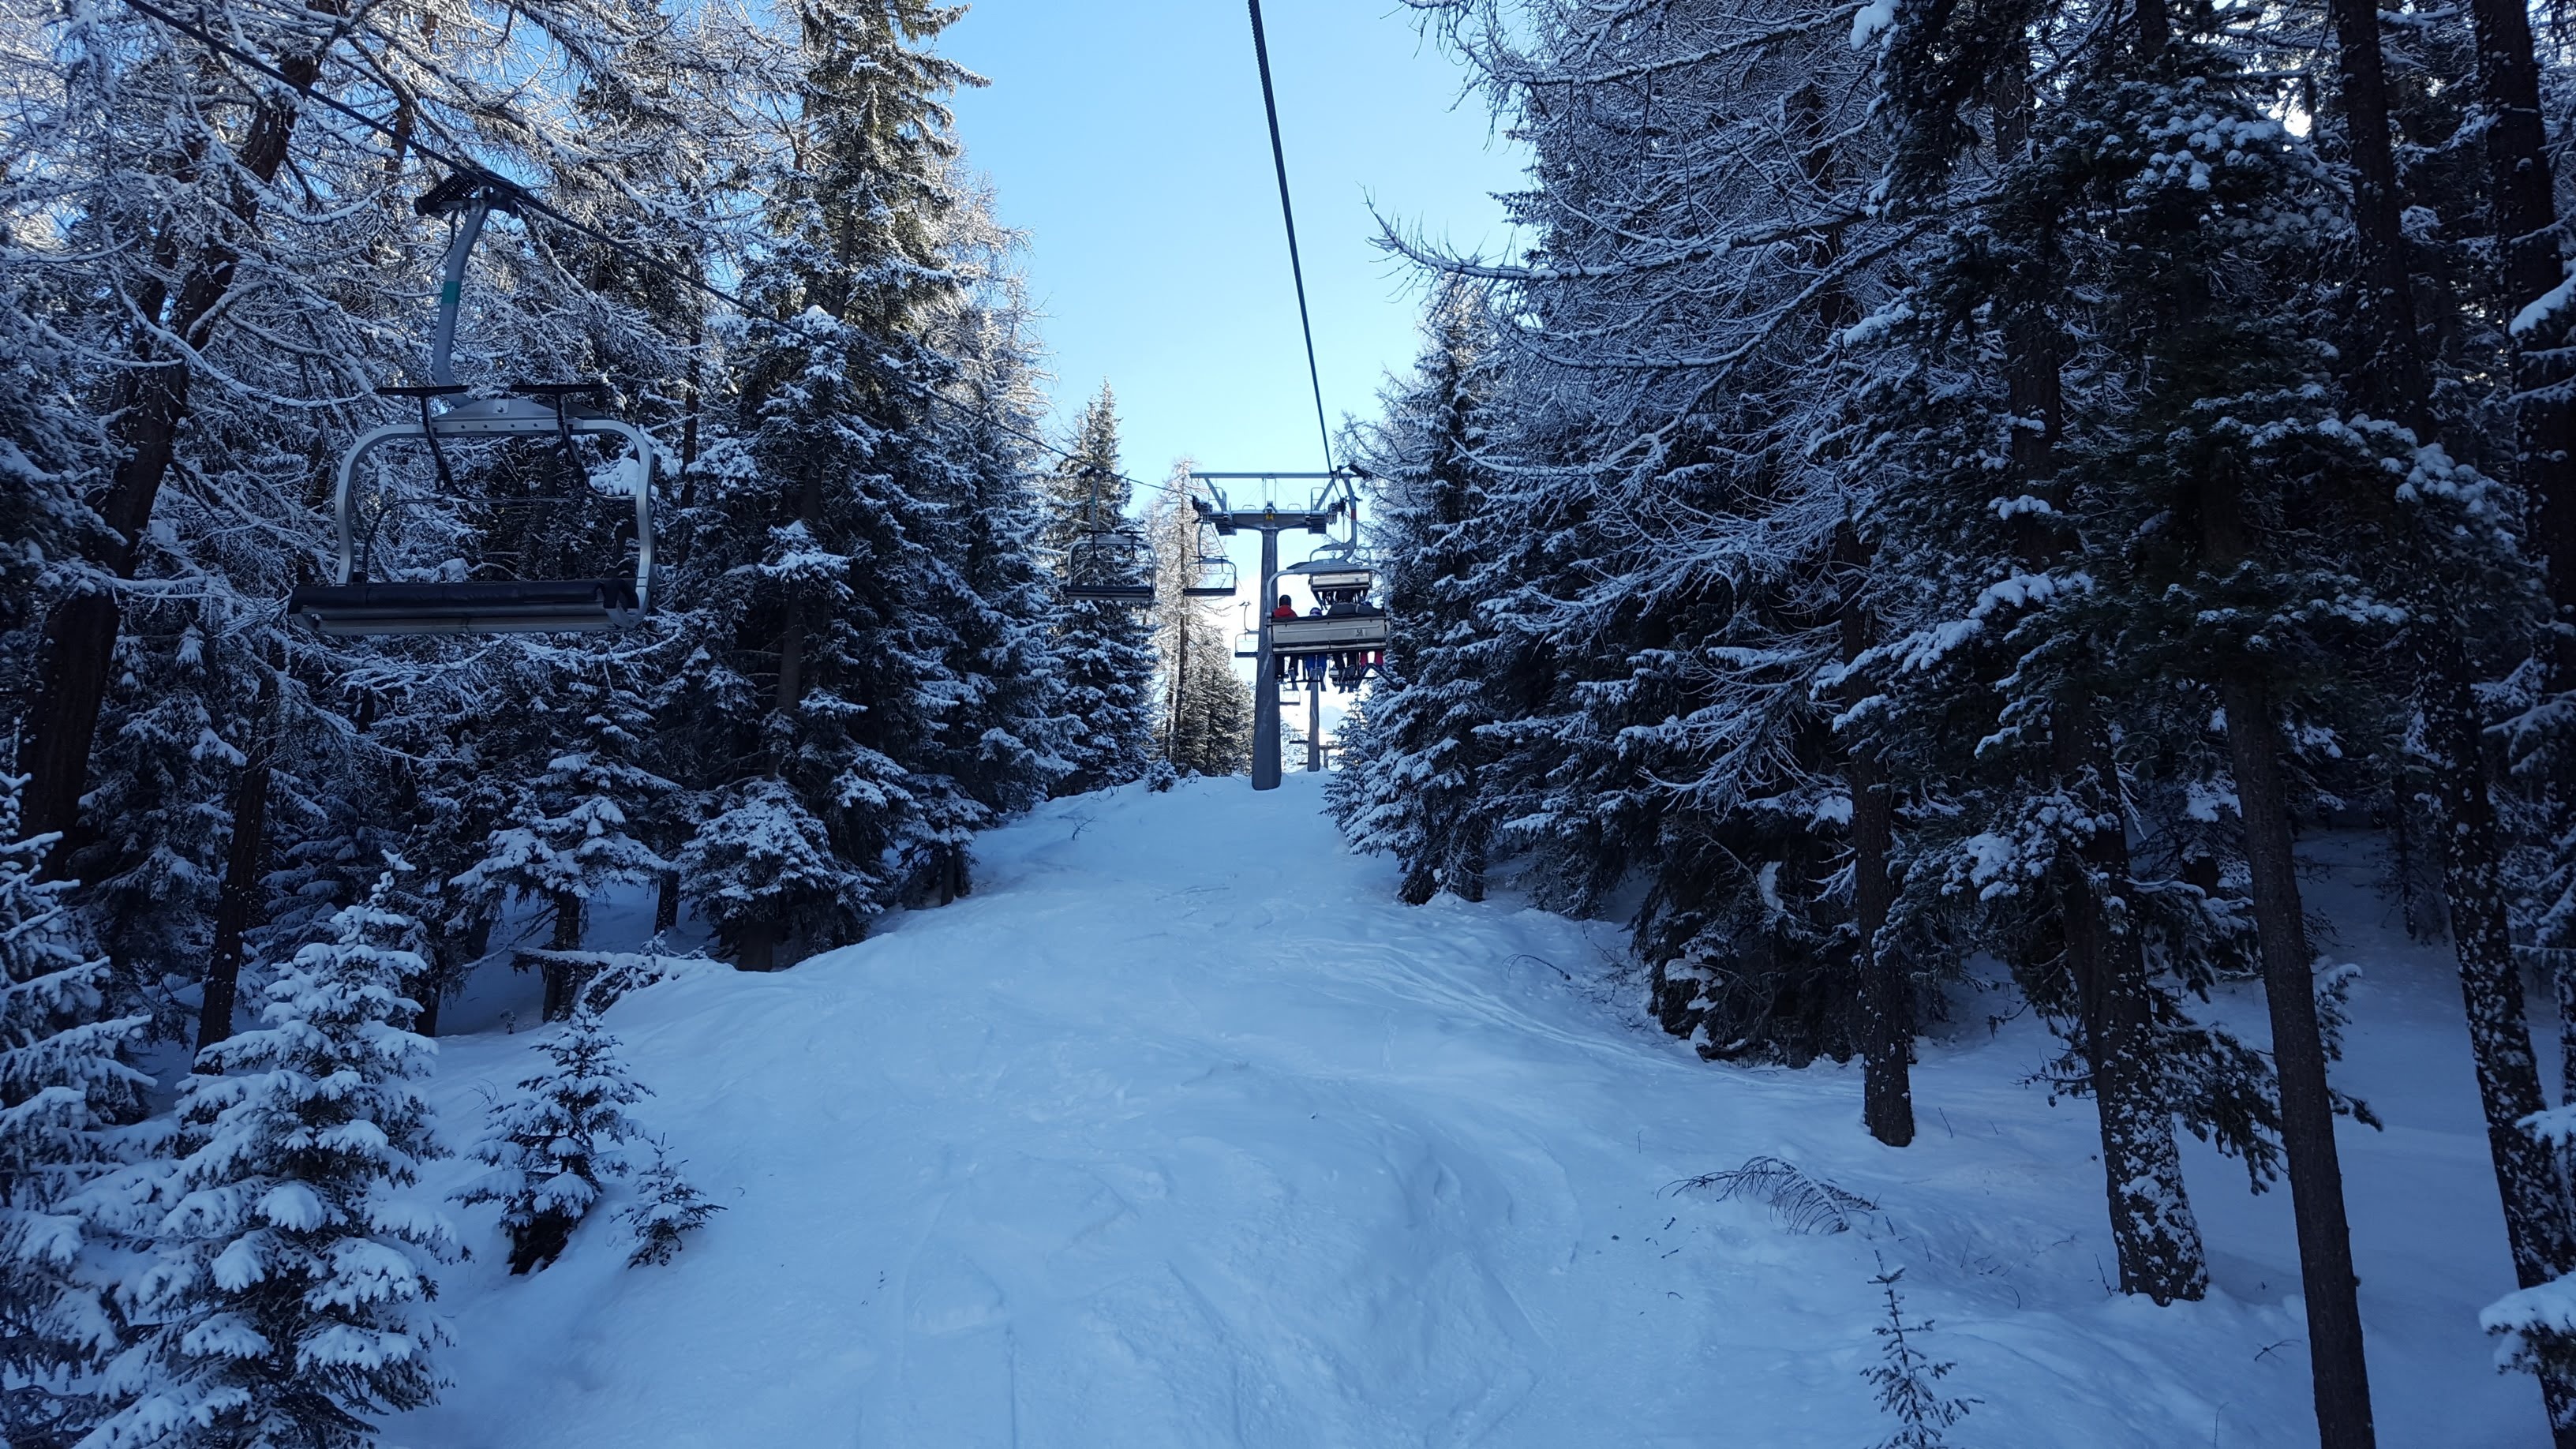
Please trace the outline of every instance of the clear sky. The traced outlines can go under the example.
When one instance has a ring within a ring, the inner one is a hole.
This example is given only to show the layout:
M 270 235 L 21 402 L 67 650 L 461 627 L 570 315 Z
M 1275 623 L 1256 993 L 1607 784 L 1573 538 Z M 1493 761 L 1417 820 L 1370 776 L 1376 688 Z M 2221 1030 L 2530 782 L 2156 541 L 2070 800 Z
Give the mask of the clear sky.
M 1026 271 L 1049 353 L 1061 425 L 1106 381 L 1119 399 L 1128 473 L 1156 481 L 1184 454 L 1213 470 L 1316 469 L 1322 465 L 1248 23 L 1243 0 L 975 0 L 940 48 L 993 82 L 955 101 L 971 164 L 990 178 L 1004 223 L 1027 232 Z M 1413 360 L 1422 290 L 1408 269 L 1376 248 L 1370 206 L 1464 249 L 1502 250 L 1511 241 L 1492 193 L 1519 184 L 1520 160 L 1491 130 L 1481 99 L 1459 100 L 1461 73 L 1394 0 L 1269 0 L 1264 11 L 1327 408 L 1333 420 L 1372 413 L 1383 376 Z

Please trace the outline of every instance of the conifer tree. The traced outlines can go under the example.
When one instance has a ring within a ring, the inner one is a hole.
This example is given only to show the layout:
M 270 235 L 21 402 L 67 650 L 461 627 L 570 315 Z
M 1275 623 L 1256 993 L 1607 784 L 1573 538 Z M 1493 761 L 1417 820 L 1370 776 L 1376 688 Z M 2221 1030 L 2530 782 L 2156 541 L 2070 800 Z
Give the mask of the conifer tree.
M 684 664 L 668 707 L 691 718 L 707 818 L 681 856 L 683 880 L 739 966 L 770 970 L 781 955 L 857 940 L 870 916 L 902 900 L 925 858 L 953 859 L 967 810 L 954 776 L 929 769 L 945 716 L 969 692 L 954 671 L 964 643 L 947 605 L 973 596 L 956 581 L 937 498 L 955 487 L 953 438 L 928 417 L 950 369 L 926 342 L 966 281 L 944 248 L 961 199 L 950 171 L 956 148 L 942 95 L 971 76 L 928 48 L 956 12 L 907 0 L 855 0 L 800 8 L 797 25 L 805 85 L 784 150 L 764 184 L 773 243 L 750 276 L 750 290 L 784 320 L 753 323 L 739 350 L 732 456 L 705 477 L 706 495 L 685 531 L 681 590 L 698 600 L 709 647 Z
M 638 1173 L 634 1180 L 634 1201 L 618 1215 L 634 1234 L 637 1242 L 629 1257 L 629 1267 L 667 1265 L 684 1245 L 686 1235 L 695 1231 L 724 1207 L 709 1200 L 683 1178 L 657 1143 L 652 1165 Z
M 467 1155 L 490 1168 L 457 1194 L 459 1202 L 501 1204 L 501 1226 L 510 1239 L 509 1271 L 521 1275 L 552 1264 L 599 1199 L 606 1181 L 634 1171 L 624 1152 L 643 1131 L 626 1109 L 651 1093 L 630 1075 L 597 1013 L 584 1007 L 540 1046 L 550 1065 L 518 1082 L 514 1095 L 496 1106 L 487 1127 Z
M 119 1344 L 123 1328 L 83 1264 L 83 1252 L 133 1226 L 101 1181 L 127 1159 L 132 1144 L 119 1127 L 141 1117 L 150 1078 L 123 1061 L 122 1051 L 149 1024 L 146 1016 L 104 1017 L 106 962 L 81 949 L 67 883 L 39 881 L 38 870 L 49 841 L 19 835 L 17 778 L 0 773 L 0 1437 L 33 1444 L 78 1431 L 91 1385 L 86 1378 Z
M 136 1337 L 107 1374 L 117 1411 L 99 1430 L 99 1444 L 183 1449 L 290 1444 L 349 1449 L 372 1443 L 375 1416 L 428 1404 L 442 1386 L 430 1357 L 445 1336 L 424 1307 L 436 1288 L 428 1267 L 453 1255 L 452 1231 L 440 1216 L 390 1196 L 415 1181 L 419 1163 L 440 1154 L 433 1111 L 414 1083 L 428 1072 L 435 1046 L 406 1029 L 417 1008 L 401 992 L 422 970 L 419 922 L 389 907 L 394 871 L 386 871 L 366 900 L 334 915 L 329 939 L 309 943 L 267 984 L 261 1027 L 209 1047 L 205 1071 L 182 1083 L 166 1212 L 153 1232 L 153 1254 L 119 1292 Z
M 452 884 L 488 916 L 506 895 L 543 903 L 552 918 L 551 950 L 570 953 L 582 948 L 587 903 L 615 885 L 655 883 L 671 866 L 644 842 L 653 812 L 676 788 L 645 763 L 655 726 L 639 689 L 639 660 L 575 650 L 533 650 L 518 678 L 522 688 L 517 730 L 523 733 L 518 758 L 544 758 L 543 766 L 520 786 L 511 823 L 490 833 L 481 859 L 454 878 Z M 544 1012 L 551 1019 L 571 1010 L 567 973 L 550 968 Z
M 1155 649 L 1162 665 L 1158 693 L 1162 759 L 1178 774 L 1207 776 L 1238 774 L 1248 766 L 1252 707 L 1250 686 L 1234 671 L 1233 644 L 1220 612 L 1231 601 L 1191 598 L 1185 591 L 1216 575 L 1203 564 L 1202 552 L 1217 547 L 1212 530 L 1200 521 L 1192 503 L 1191 464 L 1185 459 L 1175 465 L 1162 500 L 1148 519 L 1156 553 Z
M 1154 657 L 1148 628 L 1136 609 L 1121 601 L 1063 598 L 1058 602 L 1056 652 L 1064 712 L 1073 730 L 1063 752 L 1071 769 L 1055 787 L 1059 796 L 1082 793 L 1140 779 L 1153 755 L 1152 733 Z M 1119 439 L 1114 397 L 1105 385 L 1078 420 L 1069 456 L 1056 471 L 1046 544 L 1056 554 L 1059 580 L 1117 586 L 1148 585 L 1141 544 L 1129 517 L 1125 483 L 1119 475 Z
M 1443 889 L 1469 900 L 1482 900 L 1493 825 L 1478 794 L 1479 729 L 1496 718 L 1482 678 L 1494 640 L 1479 624 L 1476 585 L 1478 531 L 1486 501 L 1486 473 L 1478 451 L 1487 446 L 1496 376 L 1479 297 L 1453 284 L 1427 318 L 1428 341 L 1410 385 L 1387 399 L 1387 414 L 1366 454 L 1377 494 L 1380 544 L 1388 559 L 1388 602 L 1392 625 L 1384 676 L 1371 693 L 1364 723 L 1345 743 L 1343 769 L 1328 786 L 1343 827 L 1363 848 L 1393 853 L 1404 869 L 1401 897 L 1418 905 Z

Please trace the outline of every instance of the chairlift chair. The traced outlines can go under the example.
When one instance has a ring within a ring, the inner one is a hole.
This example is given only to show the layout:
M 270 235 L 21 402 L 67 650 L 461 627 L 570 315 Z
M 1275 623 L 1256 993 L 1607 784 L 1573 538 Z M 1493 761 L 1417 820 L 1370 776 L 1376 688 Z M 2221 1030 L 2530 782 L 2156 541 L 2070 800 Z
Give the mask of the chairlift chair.
M 1211 525 L 1202 520 L 1199 529 L 1199 550 L 1195 581 L 1182 589 L 1183 596 L 1191 598 L 1230 598 L 1237 592 L 1239 576 L 1236 564 L 1210 536 Z
M 1123 556 L 1141 548 L 1148 553 L 1141 573 L 1149 580 L 1152 576 L 1150 549 L 1133 528 L 1103 522 L 1100 493 L 1104 470 L 1087 466 L 1083 471 L 1088 487 L 1084 524 L 1071 546 L 1066 561 L 1066 580 L 1061 589 L 1062 597 L 1142 606 L 1152 604 L 1156 593 L 1151 583 L 1131 584 L 1111 582 Z
M 444 264 L 428 386 L 381 387 L 380 395 L 418 403 L 419 419 L 381 426 L 362 435 L 339 462 L 334 504 L 338 556 L 335 583 L 298 585 L 288 598 L 288 612 L 323 634 L 339 636 L 544 632 L 632 628 L 651 610 L 655 447 L 643 430 L 576 399 L 596 399 L 605 389 L 598 383 L 526 383 L 512 389 L 514 396 L 454 401 L 468 391 L 453 377 L 452 351 L 468 260 L 491 210 L 513 210 L 522 193 L 510 183 L 487 173 L 461 172 L 434 187 L 414 204 L 419 214 L 459 216 Z M 375 519 L 361 527 L 359 470 L 379 448 L 412 439 L 426 443 L 442 487 L 453 493 L 454 482 L 442 440 L 554 439 L 577 490 L 568 501 L 631 498 L 636 548 L 632 575 L 567 579 L 371 580 L 373 544 L 386 504 L 379 494 Z M 590 480 L 575 443 L 581 438 L 620 439 L 627 450 L 606 490 Z

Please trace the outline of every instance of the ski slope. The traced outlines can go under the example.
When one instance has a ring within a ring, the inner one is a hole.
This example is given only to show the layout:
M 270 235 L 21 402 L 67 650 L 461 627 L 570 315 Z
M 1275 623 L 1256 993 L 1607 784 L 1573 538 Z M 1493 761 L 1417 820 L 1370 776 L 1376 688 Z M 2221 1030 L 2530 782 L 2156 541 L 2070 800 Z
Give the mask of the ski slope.
M 1944 1387 L 1980 1400 L 1952 1442 L 1987 1447 L 2313 1444 L 2285 1190 L 2251 1198 L 2238 1168 L 2202 1151 L 2189 1161 L 2219 1288 L 2207 1302 L 2159 1309 L 2105 1291 L 2109 1246 L 2089 1107 L 2022 1084 L 2046 1046 L 2026 1020 L 1991 1030 L 1977 1011 L 1924 1051 L 1916 1146 L 1882 1149 L 1859 1129 L 1857 1071 L 1713 1068 L 1641 1020 L 1615 931 L 1501 903 L 1398 905 L 1388 864 L 1347 854 L 1322 815 L 1316 776 L 1264 796 L 1230 780 L 1061 801 L 981 842 L 977 895 L 776 975 L 707 974 L 630 995 L 609 1014 L 639 1076 L 659 1092 L 640 1112 L 725 1211 L 669 1267 L 628 1270 L 621 1231 L 599 1212 L 553 1269 L 510 1279 L 489 1208 L 455 1212 L 476 1255 L 445 1278 L 447 1398 L 390 1425 L 389 1442 L 462 1449 L 705 1446 L 1875 1445 L 1889 1432 L 1859 1371 L 1877 1359 L 1878 1265 L 1903 1268 L 1908 1317 L 1937 1321 L 1925 1347 L 1957 1365 Z M 2320 886 L 2365 974 L 2343 1084 L 2367 1094 L 2391 1125 L 2345 1138 L 2383 1444 L 2477 1449 L 2545 1442 L 2535 1388 L 2493 1371 L 2474 1311 L 2511 1286 L 2454 991 L 2438 959 L 2384 928 L 2349 859 Z M 1776 1155 L 1878 1204 L 1850 1233 L 1798 1234 L 1762 1204 L 1672 1190 L 1678 1180 Z M 471 1138 L 485 1093 L 529 1069 L 531 1035 L 445 1038 L 438 1091 L 452 1141 Z M 445 1192 L 468 1167 L 438 1164 L 423 1192 Z

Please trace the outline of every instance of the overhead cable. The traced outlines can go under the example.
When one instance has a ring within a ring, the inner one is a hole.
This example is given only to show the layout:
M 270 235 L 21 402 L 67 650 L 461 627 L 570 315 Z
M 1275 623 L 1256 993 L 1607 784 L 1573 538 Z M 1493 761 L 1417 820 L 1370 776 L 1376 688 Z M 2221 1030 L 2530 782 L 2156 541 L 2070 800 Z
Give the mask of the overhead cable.
M 1259 0 L 1248 0 L 1250 19 L 1294 283 L 1326 469 L 1329 474 L 1334 468 L 1330 430 L 1322 397 L 1309 309 L 1304 285 L 1283 146 Z

